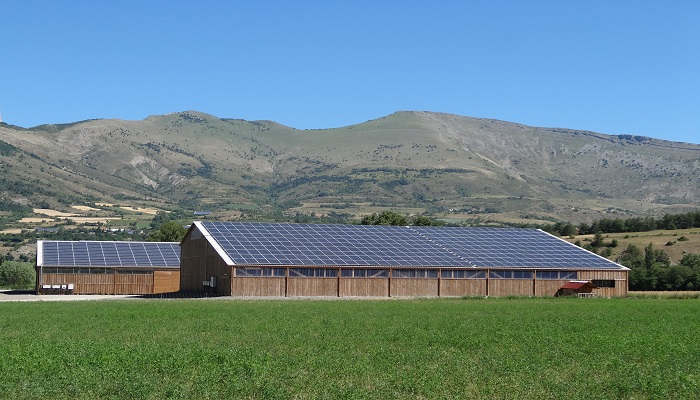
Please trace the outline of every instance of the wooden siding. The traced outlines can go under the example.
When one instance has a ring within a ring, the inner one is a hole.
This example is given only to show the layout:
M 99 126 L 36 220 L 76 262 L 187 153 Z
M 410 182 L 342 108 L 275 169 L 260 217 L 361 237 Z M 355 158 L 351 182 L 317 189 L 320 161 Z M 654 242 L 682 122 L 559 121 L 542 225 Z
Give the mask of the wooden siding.
M 486 279 L 441 279 L 440 284 L 440 297 L 454 297 L 475 296 L 482 297 L 486 295 Z
M 626 270 L 619 271 L 601 270 L 587 270 L 579 272 L 579 279 L 592 281 L 593 280 L 615 280 L 615 288 L 603 288 L 593 289 L 593 292 L 599 297 L 626 297 L 628 294 L 628 271 Z
M 402 278 L 308 278 L 257 277 L 234 277 L 231 284 L 231 294 L 235 296 L 281 296 L 380 297 L 435 297 L 492 296 L 496 297 L 511 296 L 522 296 L 553 297 L 562 286 L 571 280 L 569 279 L 548 280 L 544 279 L 466 279 Z M 617 275 L 616 287 L 593 289 L 598 297 L 623 297 L 627 295 L 626 271 L 619 271 L 612 276 L 608 270 L 603 274 L 596 274 L 597 271 L 591 271 L 587 278 L 578 278 L 583 280 L 600 279 L 610 279 Z
M 156 270 L 153 278 L 154 284 L 153 294 L 178 292 L 180 285 L 180 270 Z
M 388 297 L 389 293 L 389 286 L 387 278 L 340 278 L 340 297 Z
M 237 277 L 233 279 L 231 293 L 234 296 L 276 296 L 281 297 L 285 296 L 285 278 L 277 277 Z
M 514 296 L 533 296 L 533 279 L 488 279 L 488 295 L 493 297 Z
M 232 267 L 228 266 L 215 250 L 203 236 L 197 239 L 191 239 L 190 236 L 195 230 L 188 232 L 188 237 L 183 241 L 181 249 L 180 290 L 184 292 L 197 293 L 209 293 L 219 295 L 232 295 L 233 280 L 231 279 Z M 212 276 L 216 277 L 216 287 L 213 288 L 203 285 L 203 281 L 209 281 Z
M 287 295 L 291 297 L 300 296 L 327 296 L 338 297 L 338 278 L 288 278 L 287 283 Z
M 571 280 L 544 280 L 540 279 L 535 281 L 535 296 L 540 297 L 553 297 L 561 287 L 565 284 Z
M 415 279 L 409 278 L 391 278 L 391 290 L 390 292 L 392 297 L 411 297 L 415 296 L 424 297 L 433 297 L 438 296 L 438 279 L 426 278 Z
M 105 294 L 109 295 L 116 294 L 152 294 L 154 289 L 153 280 L 154 275 L 150 274 L 50 274 L 43 274 L 42 281 L 42 285 L 53 284 L 74 284 L 73 294 Z

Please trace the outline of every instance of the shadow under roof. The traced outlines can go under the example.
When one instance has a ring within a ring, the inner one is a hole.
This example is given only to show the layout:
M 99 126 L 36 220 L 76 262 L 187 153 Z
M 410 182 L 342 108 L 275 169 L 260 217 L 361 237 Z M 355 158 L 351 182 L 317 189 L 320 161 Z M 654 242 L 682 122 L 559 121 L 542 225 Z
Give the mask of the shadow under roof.
M 570 269 L 626 269 L 620 265 L 537 229 L 385 226 L 371 225 L 351 225 L 198 221 L 194 224 L 217 245 L 235 265 L 260 266 L 345 266 L 391 267 L 527 268 Z
M 82 266 L 91 267 L 95 266 L 114 267 L 149 267 L 180 268 L 180 243 L 164 242 L 89 241 L 38 241 L 37 246 L 37 266 Z

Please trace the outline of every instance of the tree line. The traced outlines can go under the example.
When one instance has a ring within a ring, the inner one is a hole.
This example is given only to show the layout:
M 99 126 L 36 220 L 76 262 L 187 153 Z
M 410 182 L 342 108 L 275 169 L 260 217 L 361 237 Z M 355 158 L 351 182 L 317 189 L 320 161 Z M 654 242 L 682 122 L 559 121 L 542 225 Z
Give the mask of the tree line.
M 545 231 L 562 236 L 572 236 L 578 234 L 615 233 L 646 232 L 656 230 L 671 230 L 695 228 L 700 228 L 700 211 L 693 211 L 679 214 L 666 214 L 662 217 L 658 218 L 650 217 L 634 217 L 625 219 L 619 218 L 607 218 L 601 219 L 590 224 L 586 223 L 582 223 L 578 225 L 564 222 L 558 222 L 552 225 L 541 227 Z
M 643 249 L 631 244 L 621 253 L 618 262 L 630 268 L 629 277 L 629 289 L 633 291 L 677 291 L 700 290 L 700 254 L 685 253 L 678 264 L 672 264 L 669 256 L 665 251 L 657 249 L 656 250 L 651 243 Z

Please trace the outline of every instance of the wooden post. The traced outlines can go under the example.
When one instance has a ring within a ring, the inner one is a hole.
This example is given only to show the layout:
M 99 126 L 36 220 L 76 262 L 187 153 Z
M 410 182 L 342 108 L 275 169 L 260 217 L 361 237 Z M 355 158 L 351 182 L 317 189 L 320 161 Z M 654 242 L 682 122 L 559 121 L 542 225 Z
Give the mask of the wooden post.
M 486 271 L 486 293 L 485 297 L 488 297 L 489 295 L 489 279 L 490 271 L 488 268 Z
M 389 268 L 388 271 L 388 297 L 391 297 L 391 292 L 392 274 L 392 268 Z

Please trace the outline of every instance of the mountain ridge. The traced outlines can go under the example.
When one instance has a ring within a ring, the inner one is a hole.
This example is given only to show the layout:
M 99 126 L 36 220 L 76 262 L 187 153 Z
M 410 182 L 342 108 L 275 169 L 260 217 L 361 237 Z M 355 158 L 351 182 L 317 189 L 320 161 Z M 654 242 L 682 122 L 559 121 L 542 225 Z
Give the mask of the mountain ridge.
M 196 111 L 183 111 L 136 120 L 99 119 L 30 128 L 16 128 L 6 124 L 0 125 L 0 141 L 16 149 L 0 166 L 5 177 L 0 182 L 0 197 L 21 202 L 81 202 L 117 200 L 121 198 L 157 200 L 189 207 L 229 208 L 241 203 L 284 212 L 315 212 L 307 204 L 345 205 L 366 203 L 386 207 L 410 207 L 441 215 L 459 212 L 536 215 L 540 218 L 580 221 L 593 219 L 611 212 L 627 215 L 658 214 L 673 209 L 699 206 L 700 145 L 632 135 L 613 135 L 562 128 L 535 127 L 505 121 L 425 111 L 400 111 L 358 124 L 328 129 L 297 129 L 271 121 L 251 121 L 219 117 Z

